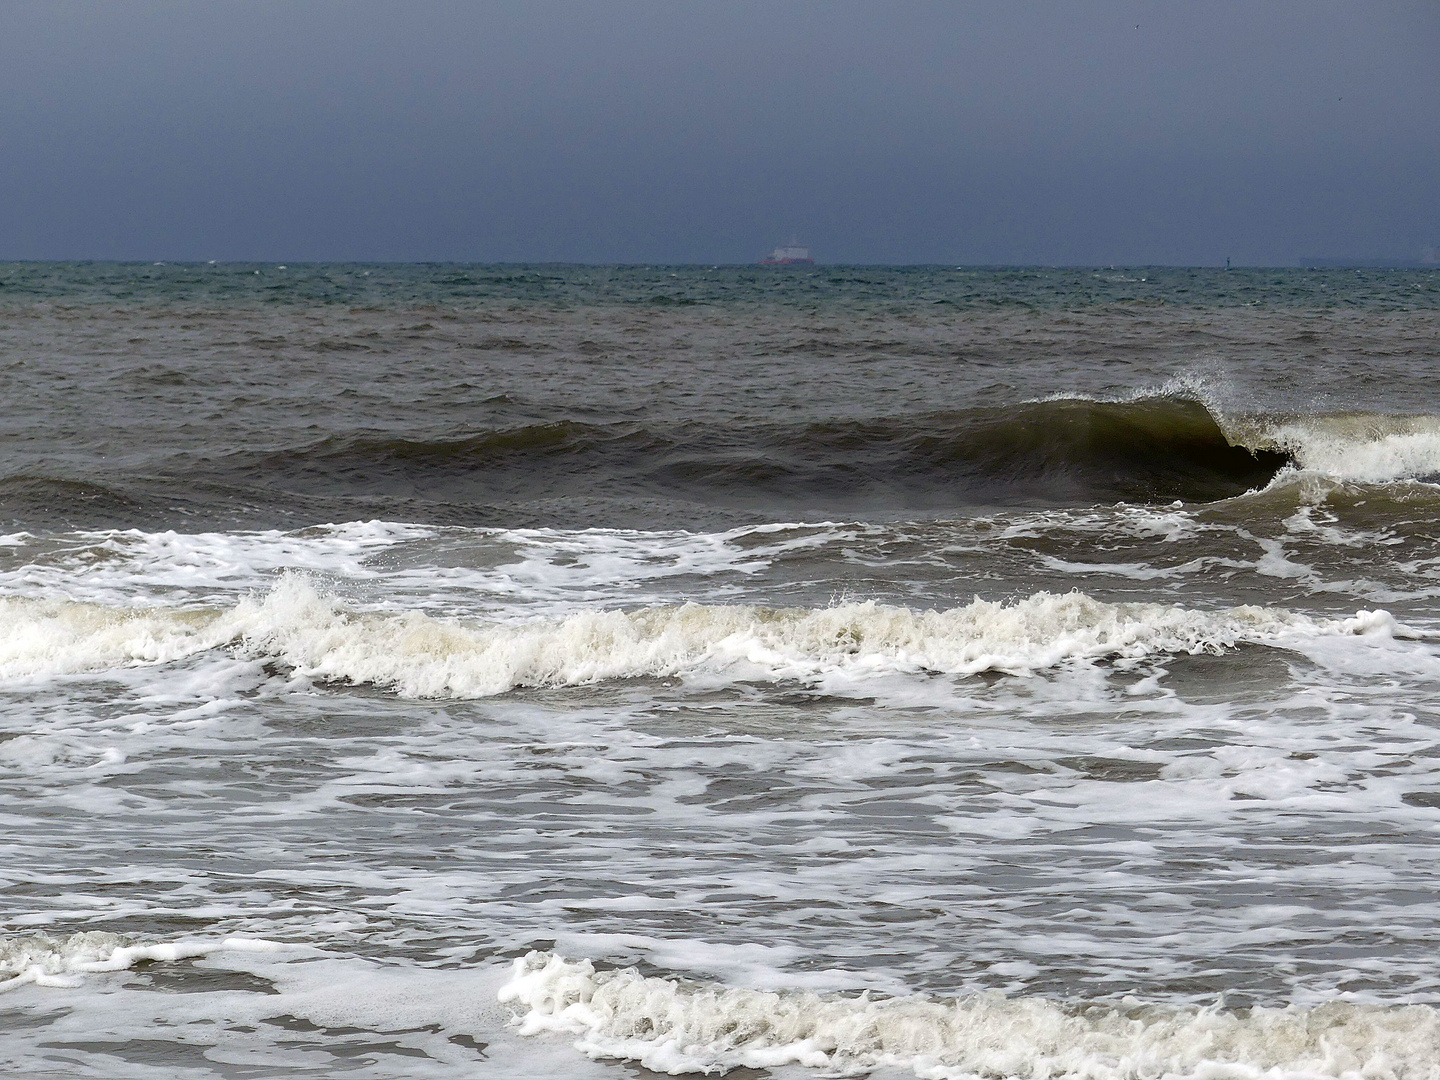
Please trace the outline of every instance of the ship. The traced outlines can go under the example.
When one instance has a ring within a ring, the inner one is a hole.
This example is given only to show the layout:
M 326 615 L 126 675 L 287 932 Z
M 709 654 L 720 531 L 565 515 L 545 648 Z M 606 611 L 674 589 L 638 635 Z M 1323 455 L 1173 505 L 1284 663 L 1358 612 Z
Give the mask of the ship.
M 811 254 L 809 247 L 801 243 L 798 238 L 792 237 L 788 243 L 777 247 L 767 256 L 761 260 L 761 265 L 774 266 L 803 265 L 814 265 L 815 261 Z

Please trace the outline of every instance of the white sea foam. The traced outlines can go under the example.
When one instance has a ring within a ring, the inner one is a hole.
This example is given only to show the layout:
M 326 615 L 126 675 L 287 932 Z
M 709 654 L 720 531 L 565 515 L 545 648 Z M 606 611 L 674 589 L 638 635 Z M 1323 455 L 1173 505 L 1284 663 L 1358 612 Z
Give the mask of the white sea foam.
M 854 531 L 830 524 L 749 526 L 723 532 L 519 529 L 475 529 L 367 521 L 318 526 L 291 532 L 275 530 L 223 533 L 148 532 L 136 529 L 86 531 L 43 537 L 21 534 L 0 538 L 0 548 L 14 548 L 0 574 L 0 592 L 35 598 L 81 600 L 111 605 L 150 600 L 220 601 L 241 591 L 268 588 L 282 571 L 345 581 L 350 589 L 382 595 L 386 602 L 454 613 L 503 603 L 532 610 L 584 601 L 633 599 L 636 587 L 662 588 L 674 578 L 747 580 L 760 574 L 778 558 L 849 536 Z
M 1242 643 L 1293 644 L 1318 636 L 1359 635 L 1387 638 L 1397 627 L 1384 611 L 1362 611 L 1348 619 L 1316 619 L 1276 608 L 1241 606 L 1212 612 L 1158 604 L 1101 602 L 1079 592 L 1059 595 L 1042 592 L 1009 604 L 978 600 L 959 608 L 932 612 L 868 602 L 815 609 L 693 604 L 621 610 L 583 610 L 559 619 L 483 623 L 436 618 L 421 612 L 359 612 L 292 575 L 269 592 L 221 610 L 126 609 L 59 601 L 0 599 L 0 677 L 14 679 L 173 661 L 220 647 L 285 663 L 307 677 L 381 685 L 413 697 L 487 697 L 518 686 L 573 686 L 616 678 L 725 673 L 737 678 L 813 680 L 837 673 L 853 677 L 908 673 L 963 675 L 987 671 L 1026 674 L 1071 662 L 1219 651 Z
M 165 595 L 180 589 L 191 597 L 266 586 L 281 570 L 361 580 L 380 576 L 369 560 L 389 549 L 434 536 L 437 529 L 382 520 L 318 526 L 293 532 L 270 530 L 211 533 L 148 532 L 136 529 L 84 531 L 44 537 L 21 534 L 9 538 L 12 563 L 0 576 L 0 585 L 7 593 L 114 603 L 134 598 L 136 593 Z
M 53 941 L 53 951 L 31 938 L 0 941 L 0 959 L 28 951 L 58 970 L 55 974 L 0 981 L 0 989 L 11 991 L 0 1046 L 0 1075 L 22 1077 L 123 1076 L 127 1078 L 218 1077 L 240 1074 L 269 1077 L 330 1075 L 387 1080 L 398 1077 L 461 1078 L 502 1075 L 506 1080 L 605 1079 L 613 1068 L 580 1058 L 563 1042 L 546 1046 L 506 1028 L 509 1010 L 496 1000 L 507 969 L 490 965 L 440 969 L 338 955 L 307 946 L 274 945 L 240 938 L 109 948 L 113 935 L 94 932 Z M 160 979 L 96 977 L 144 961 L 195 960 L 166 974 L 188 992 L 165 992 Z M 57 961 L 68 950 L 95 960 Z
M 1137 1080 L 1162 1077 L 1243 1080 L 1433 1080 L 1440 1075 L 1440 1014 L 1428 1006 L 1390 1007 L 1332 1003 L 1313 1008 L 1231 1010 L 1140 1006 L 1137 1002 L 1069 1008 L 1042 998 L 979 994 L 948 1001 L 923 998 L 824 997 L 808 992 L 764 992 L 643 977 L 632 969 L 597 973 L 592 963 L 535 952 L 518 961 L 499 998 L 523 1010 L 518 1019 L 521 1034 L 559 1033 L 577 1037 L 576 1048 L 593 1058 L 620 1058 L 671 1074 L 798 1065 L 850 1073 L 879 1068 L 909 1070 L 925 1080 L 971 1080 L 976 1077 L 1060 1080 Z
M 59 938 L 38 934 L 0 940 L 0 973 L 9 977 L 0 980 L 0 992 L 31 983 L 44 986 L 72 987 L 78 985 L 77 976 L 87 973 L 122 971 L 144 961 L 170 961 L 203 957 L 226 951 L 255 952 L 277 952 L 287 948 L 282 944 L 261 939 L 237 936 L 206 940 L 184 940 L 151 944 L 137 944 L 122 936 L 108 932 L 90 931 Z
M 1353 417 L 1312 417 L 1283 424 L 1267 432 L 1266 441 L 1291 454 L 1300 469 L 1346 480 L 1375 484 L 1407 479 L 1426 479 L 1440 476 L 1440 419 L 1433 417 Z

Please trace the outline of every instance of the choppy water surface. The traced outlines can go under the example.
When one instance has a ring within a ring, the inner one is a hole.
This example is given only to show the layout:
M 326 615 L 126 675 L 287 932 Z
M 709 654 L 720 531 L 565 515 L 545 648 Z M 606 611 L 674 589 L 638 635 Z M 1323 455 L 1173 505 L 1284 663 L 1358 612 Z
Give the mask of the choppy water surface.
M 1430 377 L 1440 357 L 1440 272 L 991 269 L 0 265 L 0 920 L 0 1064 L 13 1075 L 135 1077 L 621 1077 L 745 1068 L 772 1077 L 1440 1077 L 1440 834 L 1440 410 Z

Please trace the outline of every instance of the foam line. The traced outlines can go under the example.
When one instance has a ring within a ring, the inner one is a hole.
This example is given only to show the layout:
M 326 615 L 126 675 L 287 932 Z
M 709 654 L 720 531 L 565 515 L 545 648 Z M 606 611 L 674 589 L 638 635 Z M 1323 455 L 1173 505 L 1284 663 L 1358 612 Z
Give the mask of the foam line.
M 219 952 L 276 952 L 288 948 L 283 944 L 262 939 L 234 935 L 210 940 L 191 939 L 150 944 L 133 944 L 125 937 L 108 932 L 90 931 L 59 938 L 39 934 L 0 941 L 0 973 L 10 977 L 0 980 L 0 993 L 27 984 L 58 987 L 78 986 L 82 974 L 126 970 L 144 961 L 170 961 L 203 957 Z
M 564 1034 L 589 1057 L 627 1059 L 659 1072 L 678 1074 L 798 1065 L 847 1073 L 902 1068 L 925 1080 L 973 1080 L 977 1077 L 1059 1080 L 1147 1080 L 1184 1077 L 1211 1080 L 1433 1080 L 1440 1075 L 1440 1014 L 1428 1006 L 1392 1007 L 1331 1003 L 1316 1007 L 1231 1010 L 1107 1004 L 1063 1005 L 1039 997 L 1009 998 L 992 992 L 953 999 L 840 997 L 793 991 L 769 992 L 644 977 L 633 970 L 598 972 L 589 960 L 574 961 L 544 953 L 533 953 L 515 962 L 512 979 L 499 990 L 500 1000 L 520 1009 L 516 1022 L 522 1035 Z
M 230 610 L 126 609 L 59 601 L 0 599 L 0 678 L 34 677 L 169 662 L 221 647 L 288 665 L 306 677 L 380 685 L 412 697 L 484 698 L 517 687 L 570 686 L 620 678 L 728 674 L 738 678 L 806 681 L 836 674 L 855 678 L 898 673 L 970 674 L 987 671 L 1027 674 L 1072 662 L 1220 651 L 1242 643 L 1291 644 L 1320 635 L 1390 636 L 1397 624 L 1384 611 L 1362 611 L 1348 619 L 1315 619 L 1277 608 L 1244 606 L 1212 611 L 1145 603 L 1108 604 L 1078 592 L 1058 595 L 1044 592 L 1007 604 L 978 599 L 963 607 L 933 612 L 866 602 L 815 609 L 691 604 L 623 610 L 587 609 L 559 619 L 494 623 L 439 619 L 414 610 L 402 614 L 357 612 L 298 577 L 287 577 L 266 595 L 244 599 Z

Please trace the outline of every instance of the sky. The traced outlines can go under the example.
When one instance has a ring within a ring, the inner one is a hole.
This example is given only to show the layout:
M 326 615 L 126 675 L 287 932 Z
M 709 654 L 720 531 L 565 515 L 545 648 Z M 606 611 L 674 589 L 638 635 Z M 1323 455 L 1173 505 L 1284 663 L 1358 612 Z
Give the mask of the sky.
M 679 263 L 750 263 L 795 233 L 826 263 L 1292 265 L 1313 257 L 1417 259 L 1440 242 L 1440 3 L 1378 0 L 1223 2 L 825 0 L 203 0 L 0 0 L 0 259 L 539 261 Z

